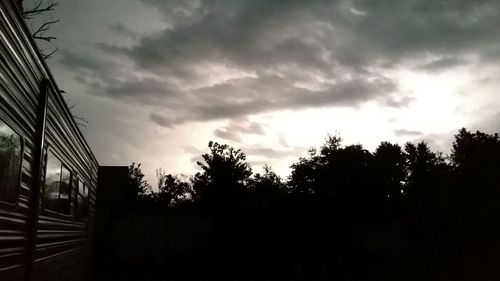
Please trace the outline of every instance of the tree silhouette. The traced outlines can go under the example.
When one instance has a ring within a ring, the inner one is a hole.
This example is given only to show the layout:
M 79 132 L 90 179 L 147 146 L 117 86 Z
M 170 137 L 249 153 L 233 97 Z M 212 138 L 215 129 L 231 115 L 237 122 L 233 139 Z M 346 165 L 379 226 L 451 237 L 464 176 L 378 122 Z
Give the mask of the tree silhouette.
M 182 179 L 178 176 L 170 174 L 164 175 L 160 173 L 158 183 L 158 187 L 159 191 L 153 194 L 153 199 L 164 205 L 171 207 L 178 206 L 184 202 L 191 200 L 193 196 L 192 188 L 189 182 Z
M 144 178 L 145 176 L 141 169 L 141 163 L 137 164 L 133 163 L 129 167 L 129 174 L 127 190 L 127 200 L 130 202 L 137 202 L 141 198 L 145 196 L 151 189 L 148 183 Z
M 496 172 L 500 166 L 500 139 L 498 133 L 491 135 L 480 132 L 472 133 L 463 128 L 455 136 L 455 141 L 453 144 L 451 158 L 456 168 L 458 175 L 468 182 L 473 181 L 480 181 L 488 186 L 492 183 L 497 182 L 498 176 Z
M 373 161 L 373 172 L 379 189 L 383 189 L 383 196 L 388 198 L 390 200 L 395 201 L 400 200 L 403 190 L 403 184 L 406 179 L 405 159 L 404 154 L 400 146 L 396 144 L 392 144 L 388 142 L 382 142 L 377 148 L 374 154 Z
M 252 188 L 258 190 L 268 190 L 272 189 L 281 190 L 285 188 L 285 185 L 279 175 L 275 173 L 271 167 L 267 165 L 263 166 L 264 174 L 258 173 L 255 174 L 252 180 Z
M 308 157 L 304 157 L 300 158 L 298 162 L 291 165 L 291 169 L 292 169 L 288 184 L 289 191 L 294 194 L 312 194 L 317 189 L 318 181 L 318 175 L 319 169 L 321 165 L 320 158 L 317 154 L 317 150 L 313 148 L 308 150 Z
M 239 199 L 250 179 L 252 172 L 249 164 L 245 162 L 246 156 L 242 151 L 229 146 L 225 144 L 219 144 L 215 142 L 209 142 L 210 153 L 203 154 L 204 163 L 198 161 L 197 163 L 203 171 L 196 174 L 193 181 L 193 185 L 196 199 L 211 202 L 211 204 L 219 203 L 223 204 Z
M 279 208 L 282 200 L 286 197 L 287 193 L 286 185 L 278 175 L 269 166 L 265 165 L 263 168 L 264 172 L 255 174 L 249 183 L 250 187 L 249 192 L 248 190 L 250 203 L 254 209 L 253 211 L 262 215 L 269 212 L 273 212 L 273 209 Z
M 454 167 L 455 188 L 450 194 L 450 199 L 452 203 L 454 228 L 452 228 L 456 233 L 454 241 L 458 246 L 456 252 L 466 256 L 468 262 L 476 267 L 481 267 L 488 272 L 495 267 L 491 262 L 500 250 L 498 239 L 500 232 L 500 223 L 498 217 L 500 213 L 500 176 L 498 172 L 500 168 L 500 140 L 498 134 L 488 134 L 481 132 L 472 133 L 463 128 L 455 137 L 450 158 Z
M 202 170 L 190 179 L 159 172 L 159 192 L 150 194 L 139 165 L 130 165 L 130 191 L 138 198 L 144 198 L 151 211 L 159 213 L 192 215 L 209 221 L 214 228 L 210 243 L 217 246 L 205 250 L 200 257 L 189 256 L 185 259 L 196 262 L 178 271 L 179 276 L 187 276 L 185 271 L 189 266 L 200 268 L 207 265 L 208 280 L 258 279 L 283 280 L 293 279 L 323 280 L 443 280 L 446 275 L 451 280 L 491 279 L 496 269 L 497 254 L 500 250 L 500 219 L 500 139 L 498 134 L 473 133 L 461 128 L 455 138 L 450 156 L 432 150 L 426 142 L 406 143 L 404 149 L 397 144 L 382 141 L 372 154 L 361 145 L 343 145 L 339 136 L 329 136 L 319 148 L 311 148 L 306 156 L 291 165 L 291 174 L 286 182 L 266 165 L 263 172 L 254 174 L 243 152 L 227 145 L 209 142 L 209 152 L 202 155 L 203 161 L 197 164 Z

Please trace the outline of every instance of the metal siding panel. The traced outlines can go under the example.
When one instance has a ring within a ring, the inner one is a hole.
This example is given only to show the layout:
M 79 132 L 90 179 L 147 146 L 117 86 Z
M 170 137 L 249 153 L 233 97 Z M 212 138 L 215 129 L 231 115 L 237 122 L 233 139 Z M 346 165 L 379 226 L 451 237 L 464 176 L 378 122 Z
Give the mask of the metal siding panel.
M 7 12 L 8 8 L 2 0 L 0 4 L 0 118 L 19 134 L 23 137 L 24 141 L 21 178 L 18 201 L 14 204 L 0 203 L 0 275 L 2 280 L 19 280 L 25 277 L 27 242 L 26 227 L 28 219 L 29 209 L 28 200 L 31 187 L 31 168 L 33 144 L 30 140 L 34 134 L 35 109 L 36 94 L 36 77 L 29 72 L 30 68 L 26 66 L 26 59 L 18 40 L 14 35 L 12 20 Z
M 38 89 L 38 84 L 43 77 L 50 80 L 46 138 L 46 142 L 71 170 L 83 178 L 90 188 L 90 194 L 96 194 L 98 164 L 88 145 L 85 141 L 53 79 L 34 42 L 24 22 L 11 1 L 0 0 L 0 117 L 24 137 L 24 146 L 19 200 L 15 205 L 0 203 L 0 280 L 21 280 L 25 274 L 27 245 L 26 240 L 26 229 L 29 211 L 29 200 L 33 179 L 33 157 Z M 92 218 L 84 221 L 75 221 L 73 215 L 63 215 L 41 209 L 38 224 L 35 254 L 34 277 L 39 280 L 80 280 L 89 264 L 92 229 Z M 93 198 L 89 209 L 94 210 L 95 199 Z M 73 188 L 71 195 L 72 204 L 76 192 Z

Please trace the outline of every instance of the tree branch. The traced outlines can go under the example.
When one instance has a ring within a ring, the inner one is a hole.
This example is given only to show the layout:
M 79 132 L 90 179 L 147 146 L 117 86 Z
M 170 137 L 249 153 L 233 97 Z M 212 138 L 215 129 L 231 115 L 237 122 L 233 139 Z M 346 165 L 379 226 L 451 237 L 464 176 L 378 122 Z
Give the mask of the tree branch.
M 33 37 L 36 39 L 40 39 L 49 42 L 54 39 L 56 39 L 56 37 L 50 36 L 44 36 L 44 34 L 50 27 L 50 25 L 56 23 L 60 21 L 60 19 L 58 19 L 56 20 L 48 21 L 44 23 L 33 33 Z
M 58 48 L 55 49 L 51 52 L 48 54 L 43 54 L 42 52 L 42 56 L 44 60 L 50 59 L 55 52 L 58 51 Z
M 35 16 L 41 13 L 49 11 L 53 11 L 55 6 L 59 3 L 57 2 L 52 2 L 45 7 L 42 8 L 42 1 L 39 1 L 32 9 L 26 10 L 22 12 L 23 17 L 26 19 L 32 19 L 34 15 Z
M 89 124 L 89 122 L 86 118 L 74 115 L 73 116 L 74 120 L 75 119 L 76 124 L 80 126 L 87 127 L 87 124 Z
M 75 115 L 73 115 L 74 118 L 81 121 L 86 123 L 88 124 L 89 122 L 86 118 L 77 116 Z
M 78 102 L 75 103 L 70 106 L 67 107 L 70 109 L 70 110 L 75 108 L 78 104 Z
M 38 0 L 36 4 L 35 4 L 33 8 L 22 11 L 23 19 L 30 20 L 37 16 L 41 15 L 54 10 L 54 8 L 58 3 L 53 0 L 48 4 L 44 6 L 44 0 Z M 46 41 L 47 43 L 51 43 L 52 39 L 53 40 L 58 38 L 54 36 L 44 35 L 50 29 L 51 25 L 56 23 L 60 21 L 60 18 L 55 20 L 50 20 L 46 21 L 33 32 L 32 35 L 34 39 Z M 58 50 L 57 48 L 46 55 L 44 51 L 41 51 L 42 59 L 46 60 L 52 57 L 52 55 Z M 31 30 L 34 30 L 33 25 L 31 25 Z M 22 3 L 22 0 L 21 1 L 18 3 Z

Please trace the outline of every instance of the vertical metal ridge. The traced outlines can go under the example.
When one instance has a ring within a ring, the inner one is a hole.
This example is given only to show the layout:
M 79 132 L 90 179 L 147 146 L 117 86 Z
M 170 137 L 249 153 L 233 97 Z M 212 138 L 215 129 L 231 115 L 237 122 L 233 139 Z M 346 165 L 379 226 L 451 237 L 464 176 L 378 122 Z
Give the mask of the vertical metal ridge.
M 31 280 L 32 269 L 35 261 L 34 256 L 36 244 L 37 232 L 37 222 L 39 207 L 40 192 L 42 185 L 43 153 L 45 133 L 48 93 L 48 79 L 42 79 L 40 86 L 39 103 L 37 113 L 37 121 L 35 143 L 33 181 L 32 189 L 30 199 L 30 219 L 28 227 L 28 231 L 27 235 L 28 237 L 27 258 L 28 256 L 27 266 L 26 281 Z

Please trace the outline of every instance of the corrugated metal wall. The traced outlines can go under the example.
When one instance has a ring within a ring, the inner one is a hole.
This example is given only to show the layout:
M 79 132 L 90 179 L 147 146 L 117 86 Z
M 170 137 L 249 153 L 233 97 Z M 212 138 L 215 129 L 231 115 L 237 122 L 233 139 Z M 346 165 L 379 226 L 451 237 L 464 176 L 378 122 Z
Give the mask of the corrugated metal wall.
M 89 217 L 82 220 L 73 219 L 76 186 L 72 186 L 71 199 L 72 210 L 70 214 L 65 215 L 41 209 L 37 225 L 36 248 L 34 254 L 35 264 L 33 277 L 37 280 L 81 280 L 88 265 L 91 246 L 92 220 L 94 213 L 98 163 L 84 140 L 49 71 L 42 59 L 33 40 L 24 22 L 12 1 L 0 0 L 0 118 L 19 134 L 24 140 L 21 183 L 18 202 L 14 204 L 0 203 L 0 280 L 22 280 L 26 271 L 28 246 L 29 200 L 35 182 L 32 177 L 34 169 L 34 141 L 37 107 L 40 81 L 45 78 L 49 80 L 45 143 L 49 150 L 55 155 L 75 174 L 89 185 Z

